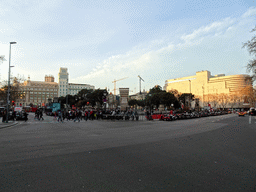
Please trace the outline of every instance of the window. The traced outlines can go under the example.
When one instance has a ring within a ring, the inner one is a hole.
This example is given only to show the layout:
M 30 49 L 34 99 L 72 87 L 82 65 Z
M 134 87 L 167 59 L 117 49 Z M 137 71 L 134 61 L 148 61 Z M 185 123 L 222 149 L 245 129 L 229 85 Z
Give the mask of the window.
M 35 88 L 34 90 L 37 90 L 37 88 Z M 32 89 L 33 90 L 33 89 Z

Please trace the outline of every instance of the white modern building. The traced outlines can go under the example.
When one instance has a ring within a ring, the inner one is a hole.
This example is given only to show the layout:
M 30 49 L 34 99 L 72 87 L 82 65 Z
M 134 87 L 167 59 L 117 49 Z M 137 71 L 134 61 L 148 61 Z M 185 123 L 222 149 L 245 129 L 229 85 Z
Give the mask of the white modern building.
M 59 88 L 58 93 L 59 97 L 63 96 L 64 97 L 67 95 L 75 95 L 80 91 L 83 89 L 93 89 L 94 91 L 95 87 L 94 86 L 87 84 L 81 84 L 73 83 L 69 83 L 69 74 L 67 70 L 69 69 L 65 68 L 60 68 L 58 76 L 59 78 Z

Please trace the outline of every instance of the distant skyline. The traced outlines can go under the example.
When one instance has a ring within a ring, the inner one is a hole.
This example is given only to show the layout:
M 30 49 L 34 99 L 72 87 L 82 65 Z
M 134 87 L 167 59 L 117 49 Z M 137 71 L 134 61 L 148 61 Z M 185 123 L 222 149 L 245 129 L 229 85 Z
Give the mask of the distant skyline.
M 240 74 L 246 74 L 246 66 L 251 57 L 246 49 L 242 49 L 243 44 L 256 34 L 250 32 L 255 26 L 255 18 L 256 10 L 254 0 L 213 1 L 185 0 L 178 1 L 168 0 L 135 1 L 131 0 L 93 1 L 89 0 L 84 2 L 76 0 L 72 1 L 52 0 L 38 1 L 26 0 L 22 1 L 14 0 L 1 0 L 0 5 L 0 55 L 5 55 L 6 61 L 1 64 L 1 80 L 7 80 L 9 59 L 9 42 L 14 40 L 18 43 L 12 46 L 12 52 L 11 65 L 16 66 L 11 69 L 13 75 L 21 74 L 26 78 L 30 75 L 31 80 L 43 81 L 45 75 L 53 75 L 58 83 L 58 74 L 60 66 L 68 68 L 70 83 L 80 83 L 94 85 L 96 89 L 108 87 L 112 93 L 114 88 L 113 79 L 129 78 L 117 82 L 117 87 L 128 87 L 132 90 L 139 91 L 139 75 L 146 81 L 142 83 L 142 88 L 147 90 L 156 85 L 164 86 L 165 80 L 194 75 L 196 71 L 209 70 L 212 75 L 221 74 L 231 75 Z

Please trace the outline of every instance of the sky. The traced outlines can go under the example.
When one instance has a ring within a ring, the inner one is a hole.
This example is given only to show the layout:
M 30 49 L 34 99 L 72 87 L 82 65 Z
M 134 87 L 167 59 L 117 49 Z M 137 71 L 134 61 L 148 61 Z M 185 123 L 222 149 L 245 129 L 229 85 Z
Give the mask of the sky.
M 0 64 L 1 81 L 8 79 L 9 54 L 9 42 L 13 41 L 18 43 L 11 46 L 11 73 L 14 77 L 18 75 L 37 81 L 44 81 L 44 75 L 53 75 L 57 83 L 59 67 L 68 67 L 69 77 L 69 82 L 90 84 L 98 88 L 107 88 L 113 93 L 114 86 L 113 81 L 127 77 L 127 78 L 116 82 L 117 88 L 130 88 L 132 94 L 139 91 L 139 74 L 143 79 L 142 88 L 147 90 L 156 85 L 164 86 L 165 80 L 194 75 L 197 71 L 206 70 L 210 71 L 212 75 L 221 74 L 231 75 L 240 74 L 247 74 L 246 67 L 249 60 L 253 58 L 242 45 L 256 34 L 250 31 L 255 27 L 256 10 L 254 0 L 218 0 L 214 1 L 192 0 L 90 0 L 83 1 L 79 0 L 66 1 L 61 0 L 0 0 L 0 55 L 4 55 L 6 60 Z

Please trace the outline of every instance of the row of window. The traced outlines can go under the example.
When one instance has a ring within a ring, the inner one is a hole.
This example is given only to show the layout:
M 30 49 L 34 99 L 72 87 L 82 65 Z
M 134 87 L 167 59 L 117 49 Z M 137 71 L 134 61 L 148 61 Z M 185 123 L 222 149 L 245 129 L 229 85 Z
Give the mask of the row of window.
M 89 87 L 81 87 L 69 86 L 70 90 L 71 88 L 74 89 L 87 89 Z M 60 85 L 60 87 L 67 87 L 67 85 Z
M 27 88 L 22 89 L 20 89 L 25 91 L 28 90 L 36 90 L 49 91 L 56 91 L 59 89 L 51 89 L 37 88 L 28 88 L 26 89 Z
M 57 94 L 57 92 L 30 92 L 30 94 L 49 94 L 47 95 L 52 94 Z

